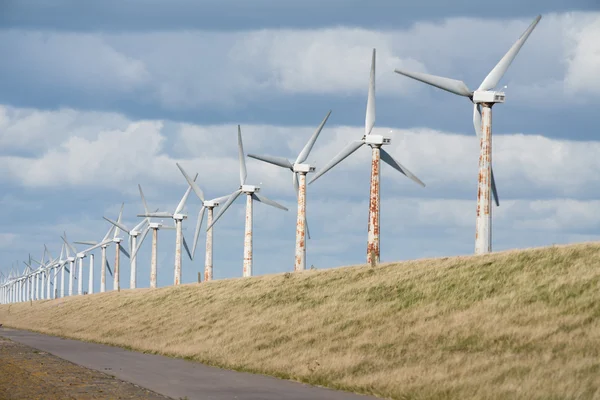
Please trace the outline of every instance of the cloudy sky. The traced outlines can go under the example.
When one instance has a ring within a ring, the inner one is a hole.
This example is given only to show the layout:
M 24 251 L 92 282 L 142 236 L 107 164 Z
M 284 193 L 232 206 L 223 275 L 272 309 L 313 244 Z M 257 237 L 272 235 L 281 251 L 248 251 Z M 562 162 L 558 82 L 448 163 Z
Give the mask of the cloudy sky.
M 423 0 L 409 7 L 396 1 L 314 0 L 295 2 L 270 1 L 108 0 L 104 2 L 0 0 L 0 96 L 0 179 L 1 190 L 0 271 L 6 271 L 29 256 L 39 258 L 45 243 L 57 257 L 63 230 L 71 240 L 101 240 L 109 226 L 101 217 L 115 218 L 124 201 L 124 223 L 133 227 L 142 208 L 136 184 L 142 184 L 150 207 L 172 212 L 188 186 L 174 163 L 179 162 L 191 173 L 199 172 L 198 182 L 208 198 L 226 195 L 239 187 L 236 140 L 237 124 L 241 124 L 246 152 L 278 155 L 294 159 L 329 109 L 333 111 L 309 159 L 319 169 L 349 141 L 362 137 L 372 48 L 377 48 L 377 132 L 393 138 L 388 150 L 427 185 L 424 189 L 383 164 L 381 261 L 473 253 L 478 149 L 473 129 L 470 101 L 393 73 L 395 67 L 462 79 L 475 88 L 537 15 L 544 16 L 501 82 L 508 102 L 494 106 L 493 164 L 502 206 L 493 209 L 493 250 L 597 240 L 600 236 L 600 204 L 597 185 L 600 168 L 597 116 L 600 97 L 600 11 L 596 0 L 553 0 L 486 2 L 457 1 L 451 7 L 439 0 Z M 312 236 L 308 243 L 308 264 L 322 269 L 365 261 L 370 152 L 363 148 L 308 187 L 308 218 Z M 255 205 L 254 274 L 290 271 L 293 267 L 296 201 L 289 171 L 248 158 L 248 183 L 260 184 L 264 194 L 290 208 L 286 212 L 260 204 Z M 244 204 L 240 198 L 215 226 L 215 279 L 242 276 Z M 159 285 L 172 285 L 175 233 L 159 231 Z M 184 258 L 183 282 L 193 282 L 204 263 L 204 231 L 194 261 Z M 191 242 L 200 202 L 192 193 L 186 208 L 185 237 Z M 150 236 L 140 252 L 139 286 L 149 285 Z M 128 287 L 128 261 L 122 262 L 122 287 Z

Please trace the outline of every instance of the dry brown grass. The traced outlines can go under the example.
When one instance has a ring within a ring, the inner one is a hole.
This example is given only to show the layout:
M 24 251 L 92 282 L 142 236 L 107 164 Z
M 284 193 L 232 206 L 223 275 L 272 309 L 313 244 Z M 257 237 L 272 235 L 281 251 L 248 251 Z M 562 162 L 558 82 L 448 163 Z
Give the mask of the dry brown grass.
M 362 266 L 226 280 L 156 289 L 127 290 L 55 300 L 0 307 L 0 321 L 8 326 L 186 358 L 227 368 L 257 372 L 300 381 L 398 399 L 499 399 L 514 398 L 527 399 L 600 398 L 600 243 L 591 243 L 476 256 L 434 259 L 388 264 L 374 268 Z

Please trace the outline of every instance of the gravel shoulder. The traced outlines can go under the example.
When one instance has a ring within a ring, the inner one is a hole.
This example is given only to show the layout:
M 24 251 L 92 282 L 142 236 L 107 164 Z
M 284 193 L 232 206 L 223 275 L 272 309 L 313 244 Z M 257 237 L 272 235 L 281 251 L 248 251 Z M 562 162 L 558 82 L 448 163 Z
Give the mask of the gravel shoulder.
M 137 399 L 164 400 L 169 398 L 138 386 L 118 379 L 110 375 L 110 370 L 105 373 L 85 368 L 50 354 L 16 342 L 0 337 L 0 400 L 25 399 L 61 400 L 72 399 L 80 400 L 93 399 Z

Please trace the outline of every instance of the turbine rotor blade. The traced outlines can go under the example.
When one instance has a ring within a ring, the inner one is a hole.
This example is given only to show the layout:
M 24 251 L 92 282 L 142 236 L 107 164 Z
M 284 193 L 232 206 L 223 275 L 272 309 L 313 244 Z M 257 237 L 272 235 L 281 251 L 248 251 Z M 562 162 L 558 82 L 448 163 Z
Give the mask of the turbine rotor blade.
M 374 47 L 372 54 L 372 61 L 371 65 L 369 86 L 368 95 L 366 114 L 365 119 L 365 135 L 369 135 L 374 127 L 375 121 L 375 79 L 376 57 L 376 50 Z
M 147 214 L 149 211 L 146 200 L 144 195 L 140 184 L 138 184 L 138 186 L 140 194 L 144 208 L 144 210 Z
M 391 156 L 388 152 L 381 148 L 381 159 L 386 163 L 412 180 L 425 188 L 425 184 L 405 167 L 403 166 Z
M 417 72 L 411 72 L 399 69 L 395 69 L 394 72 L 436 87 L 458 95 L 470 97 L 473 93 L 463 81 L 456 80 L 439 76 Z
M 239 124 L 238 126 L 238 148 L 240 167 L 240 185 L 244 185 L 247 177 L 247 173 L 244 154 L 242 138 L 241 133 L 241 128 Z
M 212 201 L 221 204 L 228 199 L 231 195 L 227 195 L 225 196 L 220 197 L 210 200 Z
M 195 181 L 191 179 L 191 178 L 179 164 L 180 163 L 176 163 L 177 167 L 179 168 L 186 180 L 200 200 L 203 202 L 205 201 L 203 192 L 202 191 Z
M 121 223 L 122 214 L 124 206 L 124 204 L 123 202 L 117 219 L 117 222 Z M 114 232 L 113 239 L 116 239 L 118 236 L 120 229 L 117 227 L 115 227 Z
M 116 227 L 128 233 L 130 231 L 126 226 L 119 222 L 114 221 L 108 218 L 103 216 L 103 220 L 104 219 Z
M 106 263 L 106 267 L 108 270 L 111 277 L 113 276 L 113 273 L 111 269 L 110 264 L 107 258 Z
M 490 90 L 496 87 L 527 39 L 540 20 L 542 15 L 538 15 L 526 30 L 519 38 L 502 58 L 490 72 L 482 82 L 478 89 L 479 90 Z
M 125 249 L 121 244 L 119 247 L 119 249 L 127 258 L 131 258 L 130 254 Z
M 498 205 L 499 207 L 499 199 L 496 187 L 495 178 L 494 179 L 493 169 L 491 169 L 491 187 L 492 193 L 497 207 Z
M 481 136 L 482 121 L 481 110 L 480 104 L 473 104 L 473 123 L 476 135 L 479 140 Z
M 267 155 L 260 155 L 248 154 L 248 157 L 252 158 L 269 163 L 275 165 L 279 166 L 284 168 L 293 169 L 293 164 L 287 159 L 286 158 Z
M 94 241 L 75 241 L 73 243 L 77 244 L 90 245 L 94 245 L 98 243 Z
M 283 210 L 288 211 L 288 209 L 282 205 L 270 199 L 263 195 L 259 195 L 258 193 L 253 193 L 252 196 L 253 199 L 266 204 Z
M 184 195 L 180 201 L 174 213 L 174 214 L 178 214 L 182 212 L 188 197 L 191 192 L 192 188 L 189 184 Z M 194 178 L 194 181 L 198 178 L 198 173 L 197 172 Z
M 198 240 L 201 226 L 203 221 L 204 214 L 206 209 L 206 207 L 202 206 L 198 214 L 198 215 L 195 232 L 194 234 L 193 245 L 192 253 L 190 258 L 193 260 L 194 255 L 195 257 L 195 252 L 197 245 Z
M 351 142 L 320 170 L 316 174 L 309 183 L 310 184 L 312 183 L 332 168 L 350 155 L 363 145 L 366 143 L 361 140 L 359 141 L 355 141 Z
M 131 255 L 132 258 L 135 258 L 139 249 L 140 248 L 150 229 L 151 229 L 150 226 L 147 226 L 144 230 L 139 241 L 138 240 L 137 246 L 133 251 Z
M 189 249 L 187 242 L 185 238 L 186 237 L 182 235 L 183 243 L 183 245 L 190 259 L 191 261 L 192 259 L 192 255 Z
M 141 214 L 137 214 L 138 217 L 142 217 L 161 218 L 172 218 L 173 216 L 173 214 L 168 212 L 152 212 L 154 213 Z
M 207 231 L 212 227 L 221 216 L 229 207 L 240 195 L 243 191 L 240 189 L 231 194 L 228 200 L 223 206 L 220 211 L 209 226 L 207 226 Z
M 308 157 L 319 135 L 327 121 L 332 111 L 330 110 L 317 128 L 296 159 L 295 163 L 303 163 Z

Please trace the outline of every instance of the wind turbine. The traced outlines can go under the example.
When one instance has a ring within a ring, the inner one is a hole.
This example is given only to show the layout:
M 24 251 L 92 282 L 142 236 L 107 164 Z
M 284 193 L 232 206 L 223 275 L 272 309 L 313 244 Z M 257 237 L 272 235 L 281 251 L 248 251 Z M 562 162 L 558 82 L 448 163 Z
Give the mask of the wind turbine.
M 199 233 L 202 223 L 205 211 L 208 210 L 207 217 L 207 224 L 212 224 L 213 218 L 213 209 L 230 197 L 228 196 L 224 196 L 210 200 L 205 200 L 204 195 L 198 184 L 192 179 L 178 163 L 175 163 L 180 170 L 194 192 L 202 202 L 202 206 L 198 214 L 193 247 L 191 255 L 192 261 L 195 254 Z M 204 281 L 209 281 L 213 279 L 213 229 L 211 228 L 207 230 L 206 241 L 205 262 Z
M 136 216 L 141 217 L 171 218 L 175 221 L 176 237 L 175 255 L 174 276 L 174 285 L 179 285 L 181 282 L 181 265 L 182 261 L 181 252 L 182 241 L 190 260 L 192 257 L 182 232 L 182 221 L 187 218 L 187 214 L 183 214 L 183 210 L 188 197 L 192 189 L 189 185 L 184 195 L 181 199 L 173 213 L 165 212 L 158 212 L 139 214 Z M 198 175 L 197 173 L 194 178 L 194 182 Z M 155 247 L 153 245 L 153 251 L 155 251 Z M 155 258 L 154 252 L 152 257 Z M 153 244 L 155 242 L 153 236 Z M 156 234 L 156 229 L 153 234 Z
M 253 200 L 261 202 L 283 210 L 288 211 L 287 208 L 274 201 L 269 199 L 263 195 L 259 195 L 260 187 L 246 184 L 247 173 L 241 133 L 241 128 L 238 124 L 238 148 L 240 167 L 240 185 L 239 189 L 232 193 L 229 198 L 215 218 L 213 222 L 206 227 L 208 232 L 216 222 L 236 199 L 243 193 L 247 195 L 244 249 L 243 272 L 244 277 L 252 276 L 252 261 L 253 235 L 252 231 L 253 205 Z
M 391 144 L 391 139 L 380 135 L 371 134 L 375 124 L 375 79 L 376 57 L 376 49 L 373 49 L 365 122 L 365 132 L 362 138 L 351 142 L 320 170 L 316 174 L 308 184 L 312 183 L 332 168 L 365 144 L 371 147 L 372 151 L 369 213 L 368 232 L 367 255 L 367 263 L 373 265 L 379 263 L 380 257 L 380 161 L 382 160 L 393 168 L 406 176 L 421 186 L 426 186 L 423 182 L 391 156 L 382 146 Z
M 90 250 L 99 247 L 101 248 L 101 278 L 100 293 L 105 292 L 106 288 L 106 270 L 108 270 L 111 276 L 114 276 L 110 268 L 110 265 L 107 260 L 106 253 L 106 249 L 113 240 L 110 236 L 115 228 L 112 224 L 109 229 L 103 238 L 100 242 L 92 241 L 84 241 L 74 242 L 74 243 L 87 245 L 94 246 L 87 250 Z M 90 279 L 89 288 L 89 293 L 93 293 L 93 255 L 92 253 L 90 256 L 90 273 L 92 276 Z
M 319 135 L 331 113 L 330 110 L 297 157 L 294 163 L 285 158 L 273 156 L 248 154 L 249 157 L 282 167 L 291 170 L 293 174 L 293 181 L 298 201 L 298 209 L 296 231 L 296 242 L 294 271 L 306 270 L 306 235 L 310 239 L 306 217 L 306 176 L 308 172 L 315 172 L 315 167 L 309 164 L 304 163 L 308 157 Z
M 152 229 L 153 233 L 152 237 L 151 260 L 150 283 L 150 288 L 156 288 L 157 284 L 157 252 L 158 230 L 161 229 L 176 229 L 173 227 L 165 226 L 161 223 L 150 221 L 144 230 L 141 238 L 137 246 L 133 251 L 131 257 L 135 258 L 139 249 L 140 248 L 150 229 Z M 146 215 L 150 214 L 147 203 L 140 184 L 138 184 L 139 191 Z
M 540 20 L 542 15 L 538 15 L 526 30 L 490 72 L 475 91 L 470 90 L 463 81 L 422 73 L 405 71 L 400 69 L 395 69 L 396 73 L 403 75 L 461 96 L 468 97 L 473 104 L 473 122 L 476 134 L 480 142 L 480 147 L 476 223 L 475 254 L 483 254 L 491 252 L 491 214 L 490 191 L 493 195 L 497 206 L 499 206 L 499 201 L 492 169 L 492 106 L 496 103 L 504 103 L 506 93 L 494 90 L 527 39 Z
M 135 290 L 137 279 L 137 258 L 135 252 L 136 247 L 137 249 L 137 239 L 139 235 L 143 233 L 142 228 L 146 223 L 150 224 L 150 218 L 146 218 L 144 219 L 132 229 L 130 229 L 125 225 L 122 222 L 114 221 L 106 217 L 102 217 L 107 221 L 113 225 L 117 228 L 122 230 L 129 235 L 129 251 L 131 252 L 130 261 L 130 288 Z

